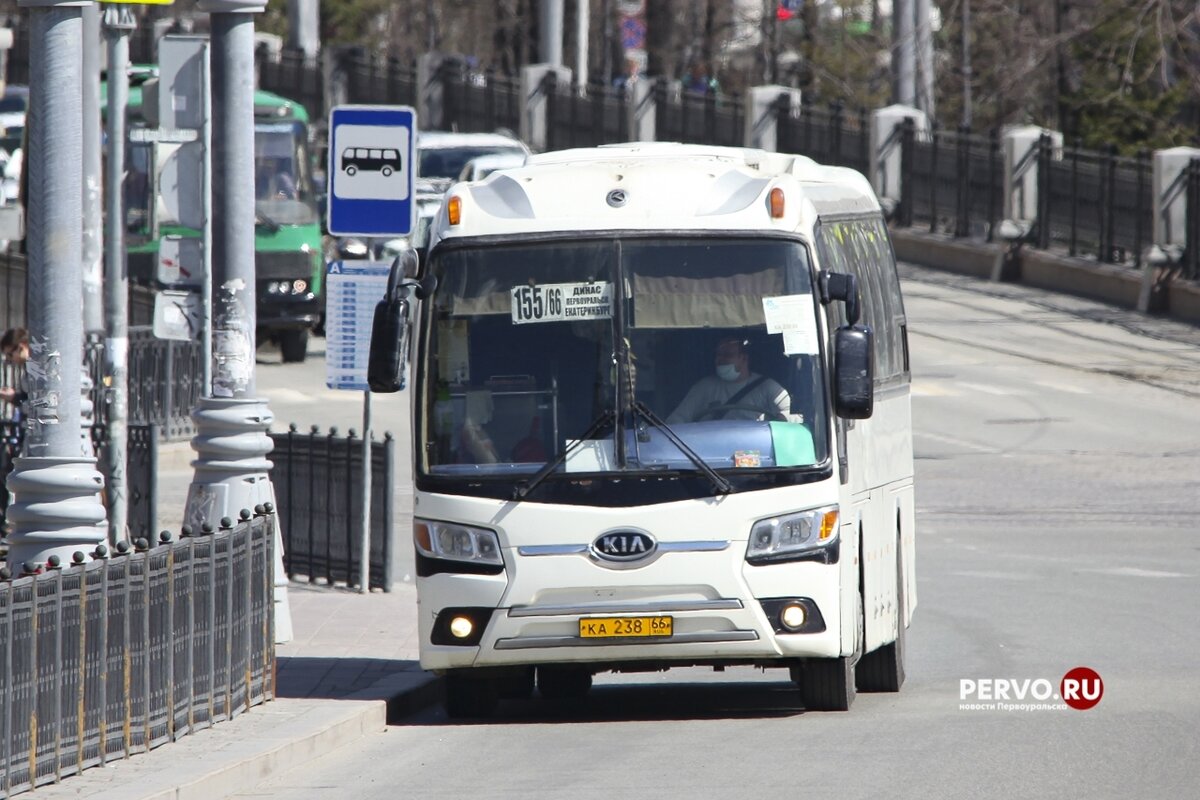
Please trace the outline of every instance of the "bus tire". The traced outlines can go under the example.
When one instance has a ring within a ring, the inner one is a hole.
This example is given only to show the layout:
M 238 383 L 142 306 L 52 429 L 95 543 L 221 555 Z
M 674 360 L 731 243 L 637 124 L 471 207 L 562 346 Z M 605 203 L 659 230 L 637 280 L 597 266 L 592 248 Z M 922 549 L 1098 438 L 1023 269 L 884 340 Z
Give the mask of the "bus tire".
M 855 669 L 852 656 L 821 659 L 808 659 L 798 668 L 793 668 L 792 677 L 799 685 L 805 709 L 809 711 L 848 711 L 856 696 L 855 679 Z
M 865 655 L 860 662 L 857 668 L 858 690 L 864 692 L 898 692 L 905 681 L 904 659 L 905 655 L 905 612 L 903 567 L 899 539 L 897 539 L 897 568 L 896 572 L 897 588 L 897 631 L 895 640 Z
M 385 177 L 390 177 L 393 171 L 390 166 L 384 166 L 381 170 L 381 174 Z
M 306 329 L 282 331 L 279 335 L 280 350 L 283 363 L 302 363 L 306 360 L 309 333 Z
M 542 696 L 550 700 L 565 700 L 582 698 L 587 694 L 592 685 L 592 673 L 585 669 L 566 667 L 538 667 L 537 672 L 537 688 Z
M 496 683 L 493 679 L 474 677 L 468 674 L 468 669 L 446 674 L 444 681 L 444 707 L 448 717 L 457 719 L 466 718 L 487 718 L 493 714 L 498 703 L 498 695 Z

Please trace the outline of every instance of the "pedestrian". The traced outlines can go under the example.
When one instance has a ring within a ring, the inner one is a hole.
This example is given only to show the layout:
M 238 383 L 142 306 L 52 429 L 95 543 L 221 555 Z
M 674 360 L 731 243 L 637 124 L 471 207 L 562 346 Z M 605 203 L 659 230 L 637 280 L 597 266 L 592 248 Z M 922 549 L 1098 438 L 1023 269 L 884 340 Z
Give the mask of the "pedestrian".
M 24 387 L 24 366 L 30 355 L 28 332 L 24 327 L 15 327 L 7 330 L 0 338 L 0 354 L 12 367 L 17 376 L 12 385 L 0 386 L 0 400 L 15 407 L 12 419 L 19 418 L 20 405 L 26 400 L 27 393 Z

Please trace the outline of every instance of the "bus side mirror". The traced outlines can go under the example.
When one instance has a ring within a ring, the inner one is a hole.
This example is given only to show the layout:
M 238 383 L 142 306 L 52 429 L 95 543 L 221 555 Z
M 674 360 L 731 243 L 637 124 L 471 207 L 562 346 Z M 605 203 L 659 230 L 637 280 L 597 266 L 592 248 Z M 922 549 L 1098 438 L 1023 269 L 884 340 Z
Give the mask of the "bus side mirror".
M 873 414 L 873 333 L 868 327 L 854 325 L 841 327 L 835 331 L 834 352 L 834 406 L 838 416 L 850 419 L 867 419 Z
M 406 387 L 406 349 L 408 329 L 408 299 L 390 293 L 377 304 L 374 315 L 368 363 L 368 386 L 373 393 L 393 393 Z
M 850 274 L 822 271 L 818 278 L 818 284 L 821 302 L 826 305 L 835 300 L 845 301 L 847 321 L 850 326 L 854 326 L 860 318 L 860 300 L 856 277 Z

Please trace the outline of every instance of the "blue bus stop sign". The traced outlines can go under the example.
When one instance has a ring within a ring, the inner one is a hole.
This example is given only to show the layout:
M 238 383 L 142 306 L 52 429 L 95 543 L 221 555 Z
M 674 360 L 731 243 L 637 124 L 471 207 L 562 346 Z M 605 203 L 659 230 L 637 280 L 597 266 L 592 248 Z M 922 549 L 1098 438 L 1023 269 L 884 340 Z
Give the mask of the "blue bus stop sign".
M 411 235 L 415 225 L 415 205 L 414 201 L 416 112 L 408 106 L 367 106 L 349 105 L 335 107 L 330 111 L 327 178 L 328 188 L 328 232 L 336 236 L 392 237 Z

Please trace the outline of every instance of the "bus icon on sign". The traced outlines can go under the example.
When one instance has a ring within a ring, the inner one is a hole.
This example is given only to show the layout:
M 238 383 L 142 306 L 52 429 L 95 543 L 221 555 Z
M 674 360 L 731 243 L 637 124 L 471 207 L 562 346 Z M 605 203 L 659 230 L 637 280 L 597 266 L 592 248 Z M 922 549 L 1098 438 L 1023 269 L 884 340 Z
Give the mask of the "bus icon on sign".
M 398 150 L 369 148 L 348 147 L 343 150 L 341 162 L 341 170 L 351 177 L 361 170 L 365 172 L 373 171 L 381 173 L 384 177 L 388 177 L 401 169 L 401 158 Z

